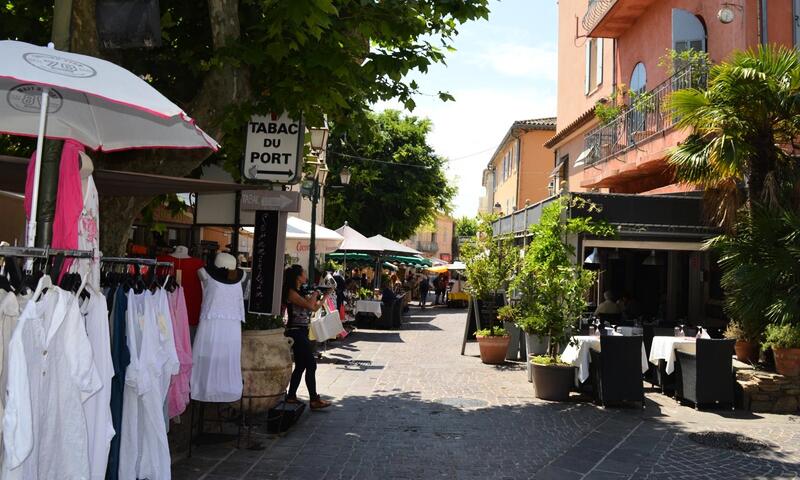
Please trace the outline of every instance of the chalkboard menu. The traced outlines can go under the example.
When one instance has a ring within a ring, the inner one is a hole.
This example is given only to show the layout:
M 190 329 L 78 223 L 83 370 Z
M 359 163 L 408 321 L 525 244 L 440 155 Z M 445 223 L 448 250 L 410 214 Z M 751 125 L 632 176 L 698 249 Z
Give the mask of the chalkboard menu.
M 279 211 L 256 211 L 255 216 L 255 229 L 253 241 L 253 253 L 252 276 L 250 290 L 249 311 L 253 313 L 271 314 L 272 310 L 275 272 L 276 264 L 276 250 L 278 234 Z
M 464 355 L 467 340 L 475 340 L 475 334 L 477 330 L 489 328 L 493 321 L 495 326 L 500 326 L 497 317 L 497 310 L 505 304 L 505 297 L 503 293 L 498 293 L 495 296 L 480 300 L 473 299 L 470 301 L 462 344 L 461 354 Z

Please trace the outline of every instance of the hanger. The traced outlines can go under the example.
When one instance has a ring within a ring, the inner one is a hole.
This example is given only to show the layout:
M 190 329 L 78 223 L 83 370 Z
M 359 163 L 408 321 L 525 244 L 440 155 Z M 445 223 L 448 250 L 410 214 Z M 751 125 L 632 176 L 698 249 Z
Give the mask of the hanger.
M 42 293 L 48 288 L 52 288 L 53 284 L 51 279 L 49 275 L 45 272 L 39 280 L 31 300 L 34 301 L 38 301 Z

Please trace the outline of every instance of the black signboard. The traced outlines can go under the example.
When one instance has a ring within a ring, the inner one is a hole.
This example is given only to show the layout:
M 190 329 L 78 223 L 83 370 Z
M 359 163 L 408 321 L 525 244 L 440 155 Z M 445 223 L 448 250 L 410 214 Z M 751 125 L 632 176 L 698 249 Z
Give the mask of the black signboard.
M 161 46 L 162 39 L 161 32 L 161 15 L 159 7 L 159 0 L 96 0 L 96 15 L 98 35 L 102 47 L 108 49 L 141 48 L 153 48 Z
M 493 299 L 490 297 L 486 299 L 478 300 L 472 299 L 470 302 L 466 322 L 461 354 L 464 355 L 466 342 L 474 339 L 477 330 L 490 328 L 491 325 L 500 326 L 497 317 L 497 310 L 505 304 L 505 298 L 503 293 L 497 293 Z
M 278 241 L 278 233 L 279 211 L 256 211 L 255 216 L 255 229 L 253 241 L 253 258 L 249 305 L 248 309 L 251 313 L 272 314 L 274 284 L 276 261 L 276 249 Z

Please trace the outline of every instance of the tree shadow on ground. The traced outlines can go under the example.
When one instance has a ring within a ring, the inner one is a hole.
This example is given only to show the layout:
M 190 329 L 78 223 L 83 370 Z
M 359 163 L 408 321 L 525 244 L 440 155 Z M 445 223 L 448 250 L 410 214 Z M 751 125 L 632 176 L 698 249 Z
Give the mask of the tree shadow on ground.
M 648 398 L 647 409 L 603 409 L 575 398 L 563 403 L 521 400 L 527 403 L 488 406 L 496 400 L 488 397 L 422 398 L 418 392 L 390 390 L 367 396 L 345 396 L 327 411 L 308 413 L 283 438 L 256 432 L 253 437 L 268 446 L 263 452 L 233 451 L 226 460 L 209 469 L 209 458 L 219 458 L 219 451 L 199 446 L 194 457 L 175 466 L 174 479 L 198 478 L 198 469 L 206 468 L 216 478 L 260 479 L 265 478 L 305 479 L 340 478 L 366 479 L 393 478 L 624 478 L 641 479 L 692 478 L 793 478 L 800 473 L 798 446 L 800 425 L 788 423 L 784 427 L 765 426 L 745 432 L 750 438 L 770 441 L 763 450 L 748 453 L 696 443 L 689 434 L 698 430 L 725 430 L 731 423 L 709 424 L 682 423 L 661 413 L 661 406 Z

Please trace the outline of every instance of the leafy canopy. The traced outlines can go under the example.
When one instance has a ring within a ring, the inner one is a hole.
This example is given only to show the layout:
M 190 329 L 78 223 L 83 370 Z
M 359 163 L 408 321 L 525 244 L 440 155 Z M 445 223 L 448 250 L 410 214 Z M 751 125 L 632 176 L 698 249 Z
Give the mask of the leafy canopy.
M 477 235 L 463 244 L 460 251 L 462 259 L 466 265 L 466 273 L 468 281 L 467 288 L 472 295 L 479 299 L 486 299 L 496 292 L 505 290 L 518 270 L 520 259 L 519 249 L 514 245 L 513 237 L 498 237 L 494 235 L 492 224 L 498 217 L 493 214 L 480 216 Z
M 473 237 L 478 234 L 478 229 L 479 221 L 477 218 L 464 216 L 464 217 L 459 218 L 455 221 L 455 225 L 456 235 L 460 237 Z
M 678 180 L 704 187 L 717 201 L 716 219 L 725 226 L 732 225 L 739 205 L 737 185 L 746 181 L 748 200 L 763 202 L 770 206 L 798 204 L 797 178 L 800 171 L 798 141 L 800 137 L 800 58 L 795 50 L 776 46 L 768 46 L 752 51 L 734 53 L 729 60 L 714 66 L 709 71 L 707 89 L 685 89 L 673 93 L 669 104 L 679 126 L 691 129 L 692 133 L 685 142 L 672 149 L 668 157 Z
M 512 281 L 511 288 L 518 292 L 519 300 L 516 306 L 519 327 L 528 333 L 550 337 L 550 356 L 555 359 L 559 351 L 559 346 L 568 340 L 572 328 L 586 307 L 586 296 L 595 279 L 595 274 L 576 263 L 575 247 L 571 242 L 575 235 L 586 234 L 601 236 L 611 235 L 614 229 L 605 223 L 595 221 L 590 217 L 571 217 L 567 215 L 571 207 L 580 208 L 590 212 L 598 212 L 600 207 L 580 197 L 560 197 L 543 208 L 540 222 L 530 227 L 531 239 L 526 249 L 520 272 Z
M 351 129 L 337 124 L 333 126 L 326 159 L 331 171 L 329 183 L 338 184 L 338 174 L 345 165 L 351 172 L 350 184 L 342 188 L 325 190 L 326 224 L 330 226 L 342 226 L 346 220 L 355 229 L 368 236 L 379 234 L 395 239 L 407 239 L 422 225 L 432 223 L 438 213 L 447 211 L 456 189 L 449 184 L 445 175 L 446 161 L 435 153 L 426 140 L 431 126 L 429 120 L 403 115 L 399 111 L 388 110 L 381 113 L 369 114 L 370 125 L 368 129 Z

